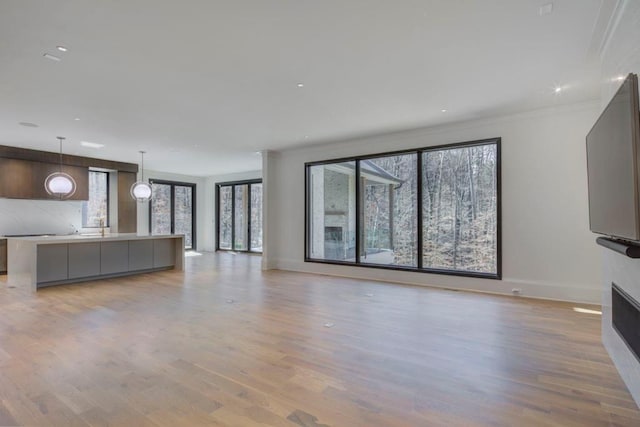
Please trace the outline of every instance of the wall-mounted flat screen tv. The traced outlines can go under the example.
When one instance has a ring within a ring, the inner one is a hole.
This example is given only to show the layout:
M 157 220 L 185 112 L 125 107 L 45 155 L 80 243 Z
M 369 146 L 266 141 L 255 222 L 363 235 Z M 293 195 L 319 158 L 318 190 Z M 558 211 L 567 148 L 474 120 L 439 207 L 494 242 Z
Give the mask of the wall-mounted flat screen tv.
M 638 96 L 638 80 L 636 74 L 629 74 L 600 116 L 586 138 L 590 230 L 594 232 L 618 239 L 640 243 L 640 158 L 640 116 Z

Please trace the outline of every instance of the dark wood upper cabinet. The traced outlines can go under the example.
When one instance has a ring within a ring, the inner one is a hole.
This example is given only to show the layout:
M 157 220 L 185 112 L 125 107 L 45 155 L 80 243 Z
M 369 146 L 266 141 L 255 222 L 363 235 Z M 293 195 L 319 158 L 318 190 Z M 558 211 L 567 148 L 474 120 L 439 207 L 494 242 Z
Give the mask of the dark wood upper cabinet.
M 59 198 L 48 194 L 44 186 L 46 178 L 52 173 L 60 171 L 60 155 L 56 153 L 0 145 L 0 197 L 4 198 L 25 199 L 42 199 L 59 200 Z M 76 192 L 70 197 L 63 200 L 88 200 L 89 194 L 88 183 L 89 167 L 108 169 L 124 172 L 126 176 L 133 176 L 133 181 L 139 168 L 137 164 L 118 162 L 92 158 L 68 155 L 62 155 L 62 171 L 70 175 L 76 181 Z
M 62 159 L 63 165 L 84 167 L 87 168 L 91 167 L 115 170 L 120 171 L 138 173 L 138 165 L 134 163 L 126 163 L 94 158 L 63 154 Z M 60 154 L 58 153 L 36 150 L 0 145 L 0 158 L 26 160 L 44 163 L 56 164 L 60 164 Z
M 118 206 L 118 226 L 117 231 L 123 233 L 136 232 L 137 228 L 137 201 L 133 199 L 130 193 L 130 188 L 136 181 L 137 174 L 128 172 L 118 171 Z
M 58 172 L 61 167 L 57 164 L 45 163 L 26 160 L 0 158 L 0 197 L 20 199 L 44 199 L 59 200 L 59 198 L 48 194 L 45 188 L 45 180 L 51 173 Z M 70 175 L 76 181 L 76 190 L 74 195 L 64 200 L 88 200 L 88 167 L 72 166 L 62 165 L 62 171 Z

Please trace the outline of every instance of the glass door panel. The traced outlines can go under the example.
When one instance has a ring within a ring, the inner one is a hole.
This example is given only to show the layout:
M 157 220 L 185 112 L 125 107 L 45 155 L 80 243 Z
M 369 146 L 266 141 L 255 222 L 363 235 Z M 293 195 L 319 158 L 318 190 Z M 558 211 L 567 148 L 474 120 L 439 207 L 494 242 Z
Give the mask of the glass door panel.
M 262 190 L 263 188 L 261 183 L 251 184 L 250 187 L 251 198 L 250 203 L 250 237 L 250 251 L 261 252 L 262 250 Z
M 219 225 L 219 230 L 218 243 L 219 249 L 232 250 L 232 215 L 233 193 L 233 186 L 225 186 L 219 188 L 219 219 L 218 217 Z
M 183 234 L 185 237 L 185 249 L 194 249 L 196 246 L 195 235 L 195 184 L 177 183 L 169 181 L 155 181 L 151 180 L 152 192 L 152 198 L 150 204 L 149 231 L 154 235 L 173 234 Z
M 170 234 L 172 231 L 172 226 L 171 222 L 172 217 L 171 200 L 171 185 L 153 183 L 152 186 L 151 213 L 150 229 L 152 234 Z
M 248 217 L 247 212 L 249 196 L 249 189 L 248 185 L 239 185 L 234 187 L 234 237 L 235 235 L 234 244 L 234 250 L 244 251 L 248 250 Z
M 190 250 L 193 246 L 193 188 L 189 186 L 184 186 L 176 185 L 174 188 L 174 234 L 185 234 L 185 248 Z

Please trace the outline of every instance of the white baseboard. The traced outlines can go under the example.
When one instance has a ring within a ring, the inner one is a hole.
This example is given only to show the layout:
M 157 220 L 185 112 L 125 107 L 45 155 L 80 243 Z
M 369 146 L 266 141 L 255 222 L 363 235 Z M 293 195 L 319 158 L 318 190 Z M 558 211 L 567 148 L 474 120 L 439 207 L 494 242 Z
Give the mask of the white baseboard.
M 513 289 L 519 289 L 517 296 L 522 297 L 601 305 L 601 289 L 597 287 L 587 287 L 583 285 L 572 283 L 556 283 L 510 278 L 505 278 L 498 280 L 413 272 L 361 267 L 355 267 L 306 262 L 297 260 L 287 260 L 279 259 L 269 263 L 269 268 L 291 271 L 377 281 L 431 287 L 498 294 L 513 296 Z

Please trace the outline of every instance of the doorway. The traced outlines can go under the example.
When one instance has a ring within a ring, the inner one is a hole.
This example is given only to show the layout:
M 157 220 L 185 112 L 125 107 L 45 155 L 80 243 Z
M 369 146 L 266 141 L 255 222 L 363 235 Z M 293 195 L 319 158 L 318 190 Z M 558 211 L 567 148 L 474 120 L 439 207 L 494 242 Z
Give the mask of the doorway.
M 196 203 L 196 184 L 179 182 L 155 180 L 150 180 L 152 191 L 152 195 L 149 212 L 150 216 L 149 223 L 149 230 L 151 234 L 184 234 L 185 238 L 185 249 L 196 249 L 196 233 L 195 235 L 196 213 L 195 209 Z

